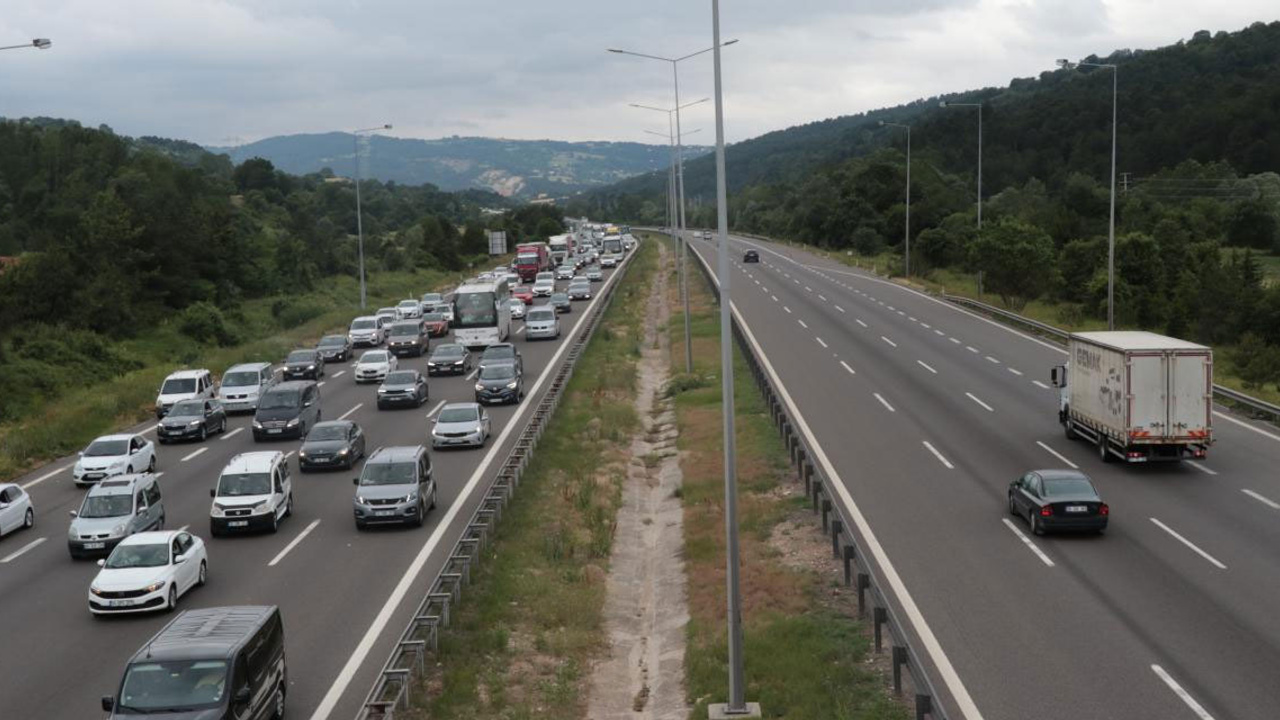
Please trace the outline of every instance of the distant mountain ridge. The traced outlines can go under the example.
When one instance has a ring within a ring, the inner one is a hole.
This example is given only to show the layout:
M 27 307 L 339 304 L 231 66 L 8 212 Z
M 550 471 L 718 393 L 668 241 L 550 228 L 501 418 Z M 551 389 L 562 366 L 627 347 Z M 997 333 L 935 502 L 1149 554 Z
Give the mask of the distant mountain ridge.
M 670 157 L 665 146 L 628 142 L 572 142 L 548 140 L 515 140 L 457 136 L 432 140 L 411 139 L 378 135 L 371 137 L 362 166 L 362 175 L 405 184 L 430 183 L 446 191 L 483 187 L 509 197 L 564 196 L 603 186 L 666 167 Z M 210 152 L 228 154 L 236 164 L 253 157 L 263 157 L 284 171 L 296 174 L 314 173 L 326 167 L 339 175 L 352 176 L 355 147 L 351 133 L 331 133 L 278 136 L 235 147 L 206 146 Z M 711 148 L 693 146 L 685 148 L 687 158 L 706 154 Z

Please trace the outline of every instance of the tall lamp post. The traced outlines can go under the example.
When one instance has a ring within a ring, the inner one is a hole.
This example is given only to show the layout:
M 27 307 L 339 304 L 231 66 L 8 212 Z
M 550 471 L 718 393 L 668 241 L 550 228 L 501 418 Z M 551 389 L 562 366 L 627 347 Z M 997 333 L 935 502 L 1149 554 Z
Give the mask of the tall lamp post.
M 893 127 L 905 129 L 906 133 L 906 185 L 904 245 L 904 274 L 908 279 L 910 276 L 910 202 L 911 196 L 910 192 L 911 164 L 911 126 L 907 124 L 880 121 L 879 125 L 883 127 Z
M 1060 58 L 1056 63 L 1061 69 L 1073 70 L 1080 67 L 1092 67 L 1110 69 L 1112 73 L 1113 85 L 1113 98 L 1110 191 L 1108 262 L 1108 330 L 1115 330 L 1114 316 L 1115 262 L 1115 217 L 1116 195 L 1117 125 L 1118 92 L 1118 65 L 1105 63 L 1075 62 Z
M 691 342 L 691 326 L 687 287 L 685 259 L 685 248 L 688 240 L 684 237 L 683 206 L 683 195 L 681 189 L 676 200 L 680 207 L 674 220 L 681 254 L 680 261 L 678 265 L 681 289 L 684 323 L 685 371 L 689 373 L 693 372 Z M 679 129 L 679 111 L 685 108 L 706 102 L 709 98 L 702 99 L 674 107 L 670 109 L 634 103 L 630 103 L 630 107 L 668 113 L 669 125 L 672 116 L 676 116 L 676 127 L 674 131 L 674 140 L 676 148 L 676 187 L 683 187 L 680 178 L 680 151 L 682 134 Z
M 0 50 L 8 50 L 30 48 L 40 49 L 42 50 L 50 48 L 52 44 L 51 40 L 44 38 L 36 38 L 30 42 L 17 45 L 0 46 Z
M 392 128 L 392 124 L 386 124 L 381 126 L 356 130 L 352 131 L 354 152 L 353 159 L 355 166 L 355 177 L 357 210 L 358 244 L 360 287 L 360 306 L 362 310 L 366 307 L 366 278 L 364 258 L 360 182 L 360 165 L 359 138 L 361 134 Z
M 665 134 L 651 130 L 644 130 L 645 133 L 661 137 L 666 137 L 669 143 L 671 163 L 668 175 L 668 228 L 675 228 L 674 218 L 676 211 L 676 196 L 675 192 L 676 176 L 676 155 L 675 151 L 676 139 L 671 125 L 669 113 L 669 132 Z M 684 133 L 684 137 L 700 132 L 700 128 Z M 636 107 L 648 107 L 638 105 Z
M 729 684 L 728 703 L 709 705 L 709 717 L 761 717 L 759 704 L 745 702 L 739 555 L 737 517 L 736 459 L 734 414 L 734 385 L 730 281 L 731 269 L 728 251 L 728 216 L 725 159 L 724 127 L 719 10 L 719 0 L 711 0 L 712 18 L 716 151 L 715 155 L 717 212 L 718 275 L 720 290 L 720 325 L 726 542 L 726 578 Z

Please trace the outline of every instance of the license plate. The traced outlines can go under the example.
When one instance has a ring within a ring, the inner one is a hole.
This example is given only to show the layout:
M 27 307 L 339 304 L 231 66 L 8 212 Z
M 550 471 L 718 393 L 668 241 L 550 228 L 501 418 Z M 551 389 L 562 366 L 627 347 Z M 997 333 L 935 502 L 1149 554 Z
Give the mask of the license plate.
M 108 607 L 125 607 L 130 606 L 134 604 L 132 600 L 107 600 L 106 603 Z
M 1084 513 L 1088 511 L 1087 506 L 1074 505 L 1065 507 L 1065 511 L 1069 513 Z
M 91 542 L 84 544 L 84 548 L 88 550 L 103 549 L 105 548 L 105 543 L 101 542 Z
M 278 434 L 282 432 L 282 430 L 278 428 L 273 428 L 275 429 L 269 429 L 266 431 L 270 434 Z
M 238 520 L 236 521 L 230 521 L 227 523 L 229 527 L 247 527 L 249 521 L 245 520 Z
M 394 516 L 395 512 L 391 510 L 380 510 L 375 512 L 376 516 L 383 517 Z

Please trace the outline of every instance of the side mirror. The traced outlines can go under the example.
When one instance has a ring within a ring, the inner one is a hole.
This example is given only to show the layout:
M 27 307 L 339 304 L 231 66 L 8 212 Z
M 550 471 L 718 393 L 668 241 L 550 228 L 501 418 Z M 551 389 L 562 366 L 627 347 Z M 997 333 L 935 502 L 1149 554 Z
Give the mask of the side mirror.
M 97 562 L 97 566 L 100 567 L 104 567 L 105 565 L 105 559 L 98 559 Z
M 69 511 L 69 515 L 73 518 L 78 517 L 78 511 L 74 510 L 70 510 L 72 511 Z
M 250 690 L 247 686 L 241 688 L 234 694 L 234 702 L 238 705 L 243 705 L 248 703 L 251 697 Z
M 353 485 L 359 485 L 359 478 L 357 477 L 355 478 L 353 478 Z
M 103 711 L 110 712 L 114 709 L 114 696 L 102 696 L 101 701 L 101 706 Z
M 187 558 L 185 554 L 179 554 L 174 557 L 174 564 L 180 564 L 186 562 Z
M 77 454 L 78 457 L 82 457 L 84 456 L 84 452 L 82 451 L 78 451 Z
M 140 516 L 146 513 L 147 509 L 148 509 L 146 505 L 140 505 L 135 514 Z
M 209 493 L 211 498 L 216 498 L 216 489 L 210 489 Z

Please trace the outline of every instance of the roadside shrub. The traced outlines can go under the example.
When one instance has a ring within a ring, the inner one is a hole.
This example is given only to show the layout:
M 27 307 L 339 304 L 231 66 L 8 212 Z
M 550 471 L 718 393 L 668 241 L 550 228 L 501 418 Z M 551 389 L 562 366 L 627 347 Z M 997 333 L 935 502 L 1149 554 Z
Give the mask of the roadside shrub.
M 228 346 L 237 343 L 237 336 L 229 327 L 221 310 L 211 303 L 201 301 L 188 306 L 179 315 L 178 328 L 181 333 L 203 344 L 214 344 L 220 346 Z
M 674 376 L 668 381 L 664 393 L 666 397 L 673 397 L 687 391 L 700 388 L 705 387 L 707 383 L 705 378 L 700 375 L 692 373 L 681 373 Z
M 292 329 L 320 316 L 330 308 L 324 303 L 315 299 L 299 299 L 284 297 L 272 302 L 272 314 L 281 329 Z

